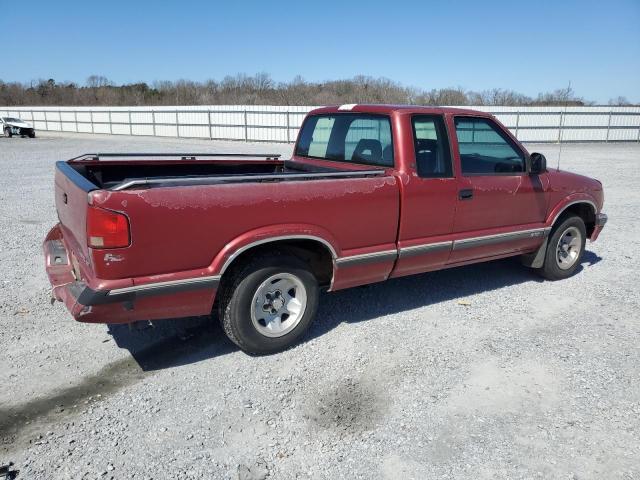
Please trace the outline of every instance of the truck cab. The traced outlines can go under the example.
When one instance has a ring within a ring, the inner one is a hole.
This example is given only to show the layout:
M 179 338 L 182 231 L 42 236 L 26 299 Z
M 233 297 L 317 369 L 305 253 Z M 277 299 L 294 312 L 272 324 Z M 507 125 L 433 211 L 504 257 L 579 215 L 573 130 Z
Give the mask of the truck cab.
M 333 139 L 322 135 L 323 130 L 341 120 L 351 126 L 346 132 L 345 149 L 357 162 L 389 169 L 397 179 L 401 198 L 397 237 L 393 248 L 379 253 L 381 259 L 388 257 L 388 262 L 380 262 L 378 277 L 395 277 L 524 253 L 540 247 L 558 216 L 566 210 L 576 212 L 584 220 L 587 235 L 594 241 L 604 220 L 597 215 L 602 205 L 602 185 L 598 181 L 570 173 L 548 170 L 543 155 L 531 155 L 515 137 L 490 114 L 464 109 L 354 105 L 321 109 L 311 113 L 302 128 L 293 158 L 303 162 L 310 159 L 335 162 L 343 152 L 335 153 L 343 143 L 338 137 L 340 128 L 332 128 Z M 368 129 L 367 138 L 349 142 L 349 137 L 358 138 L 358 133 Z

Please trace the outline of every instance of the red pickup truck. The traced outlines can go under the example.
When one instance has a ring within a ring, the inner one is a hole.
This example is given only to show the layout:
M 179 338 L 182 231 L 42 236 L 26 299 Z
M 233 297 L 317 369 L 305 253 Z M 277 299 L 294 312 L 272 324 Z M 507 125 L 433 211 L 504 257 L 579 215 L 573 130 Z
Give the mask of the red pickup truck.
M 402 106 L 343 105 L 310 111 L 303 124 L 291 159 L 283 161 L 275 155 L 256 156 L 191 154 L 88 154 L 56 165 L 55 196 L 59 221 L 43 242 L 47 270 L 55 299 L 63 301 L 78 322 L 116 323 L 217 314 L 229 338 L 247 353 L 261 354 L 279 351 L 299 341 L 315 317 L 321 287 L 332 291 L 407 275 L 517 255 L 528 265 L 552 281 L 570 276 L 580 264 L 587 238 L 594 242 L 605 224 L 601 182 L 568 172 L 547 169 L 544 155 L 528 152 L 492 115 L 472 110 Z

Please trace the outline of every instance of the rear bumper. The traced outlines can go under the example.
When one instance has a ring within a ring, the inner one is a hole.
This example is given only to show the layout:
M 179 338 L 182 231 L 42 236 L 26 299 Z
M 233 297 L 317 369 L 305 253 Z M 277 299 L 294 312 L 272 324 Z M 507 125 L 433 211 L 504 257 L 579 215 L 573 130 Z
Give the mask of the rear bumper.
M 596 216 L 595 226 L 590 239 L 592 242 L 597 240 L 598 237 L 608 220 L 608 216 L 603 213 L 598 213 Z
M 220 279 L 216 276 L 135 285 L 135 279 L 129 281 L 130 286 L 111 289 L 95 289 L 90 286 L 105 283 L 98 279 L 79 279 L 79 274 L 73 266 L 73 257 L 64 240 L 60 226 L 56 225 L 48 234 L 43 244 L 46 271 L 52 288 L 52 296 L 55 300 L 63 302 L 74 318 L 79 321 L 97 323 L 128 323 L 133 321 L 206 315 L 210 313 Z

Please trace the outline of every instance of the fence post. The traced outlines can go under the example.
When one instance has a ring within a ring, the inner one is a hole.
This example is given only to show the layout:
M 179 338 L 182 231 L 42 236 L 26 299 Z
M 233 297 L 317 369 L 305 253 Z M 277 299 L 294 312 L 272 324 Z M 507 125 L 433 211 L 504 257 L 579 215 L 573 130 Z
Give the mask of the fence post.
M 46 131 L 50 130 L 48 128 L 48 123 L 47 112 L 48 111 L 44 110 L 45 124 L 45 129 Z
M 108 111 L 109 126 L 109 130 L 110 134 L 113 134 L 112 123 L 112 119 L 111 110 Z
M 605 143 L 608 143 L 609 139 L 611 123 L 612 113 L 612 109 L 610 109 L 608 120 Z
M 244 141 L 247 142 L 249 141 L 249 122 L 247 119 L 247 112 L 245 109 L 244 114 Z
M 557 143 L 562 143 L 564 119 L 564 112 L 561 111 L 560 114 L 560 119 L 558 131 Z
M 248 111 L 244 110 L 244 120 L 245 138 L 245 142 L 248 142 L 248 125 L 247 116 L 247 112 Z
M 177 138 L 180 138 L 179 125 L 179 120 L 178 111 L 176 110 L 175 114 L 176 128 Z
M 286 139 L 287 143 L 290 143 L 290 113 L 288 110 L 286 113 L 286 126 L 287 130 Z
M 78 127 L 77 111 L 78 110 L 74 109 L 74 119 L 76 131 L 77 134 L 79 130 Z
M 129 110 L 128 112 L 129 128 L 130 135 L 132 135 L 132 124 L 131 111 Z
M 211 110 L 208 110 L 207 113 L 208 118 L 209 136 L 210 140 L 212 140 L 213 139 L 212 130 L 211 114 Z
M 94 125 L 94 121 L 93 112 L 94 111 L 90 110 L 90 114 L 91 130 L 92 134 L 95 133 Z
M 517 113 L 516 122 L 515 131 L 515 135 L 516 139 L 520 139 L 518 137 L 519 123 L 520 113 L 518 109 Z
M 63 125 L 62 114 L 61 116 L 62 111 L 60 109 L 58 112 L 59 116 L 60 126 L 60 131 L 63 132 L 64 130 Z
M 156 125 L 155 114 L 155 110 L 151 110 L 152 118 L 152 127 L 153 135 L 155 138 L 156 134 Z

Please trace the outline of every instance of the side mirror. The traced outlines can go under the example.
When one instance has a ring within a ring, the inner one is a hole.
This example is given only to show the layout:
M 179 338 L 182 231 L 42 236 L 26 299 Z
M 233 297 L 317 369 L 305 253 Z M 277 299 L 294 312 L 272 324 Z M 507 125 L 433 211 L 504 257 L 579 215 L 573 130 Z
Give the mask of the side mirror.
M 545 155 L 535 152 L 530 155 L 530 174 L 539 174 L 543 173 L 547 171 L 546 159 Z

